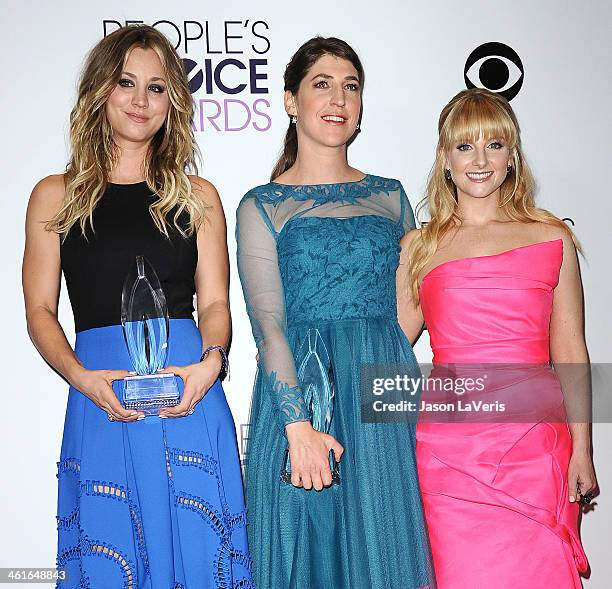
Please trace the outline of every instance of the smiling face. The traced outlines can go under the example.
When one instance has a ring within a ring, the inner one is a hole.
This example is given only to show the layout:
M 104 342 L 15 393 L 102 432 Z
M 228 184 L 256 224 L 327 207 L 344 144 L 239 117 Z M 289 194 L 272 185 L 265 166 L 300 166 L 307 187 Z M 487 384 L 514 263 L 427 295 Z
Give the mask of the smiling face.
M 150 142 L 165 121 L 170 107 L 164 70 L 160 58 L 153 49 L 134 48 L 130 53 L 117 85 L 106 102 L 106 113 L 107 119 L 113 130 L 113 138 L 116 144 L 134 143 L 141 144 Z
M 490 138 L 485 139 L 481 134 L 478 140 L 469 142 L 458 142 L 452 146 L 447 154 L 447 167 L 451 172 L 452 179 L 457 189 L 457 194 L 459 198 L 467 196 L 475 198 L 483 198 L 497 193 L 499 198 L 499 189 L 506 178 L 508 165 L 512 163 L 511 153 L 504 139 Z
M 304 146 L 304 141 L 330 147 L 337 147 L 345 145 L 355 133 L 361 110 L 361 88 L 358 72 L 350 61 L 327 54 L 319 58 L 310 69 L 301 82 L 296 96 L 289 92 L 285 92 L 285 107 L 288 114 L 297 117 L 298 144 Z

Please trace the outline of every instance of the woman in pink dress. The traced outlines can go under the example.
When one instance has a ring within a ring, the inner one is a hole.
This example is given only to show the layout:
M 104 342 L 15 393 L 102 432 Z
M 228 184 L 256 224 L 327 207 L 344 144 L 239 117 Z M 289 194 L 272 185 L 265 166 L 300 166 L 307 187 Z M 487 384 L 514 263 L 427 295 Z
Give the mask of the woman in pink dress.
M 454 378 L 487 374 L 482 392 L 475 392 L 471 399 L 489 402 L 489 413 L 459 415 L 456 408 L 465 407 L 467 397 L 443 392 L 448 413 L 431 418 L 423 411 L 417 429 L 417 462 L 439 589 L 577 588 L 588 564 L 578 536 L 579 503 L 589 501 L 596 487 L 588 421 L 568 423 L 565 406 L 586 406 L 588 389 L 569 385 L 563 367 L 589 366 L 583 331 L 582 290 L 573 233 L 559 218 L 534 205 L 532 178 L 521 149 L 518 123 L 507 100 L 482 88 L 459 92 L 442 111 L 439 122 L 439 143 L 426 198 L 431 220 L 420 229 L 407 233 L 402 240 L 402 265 L 398 274 L 398 318 L 411 343 L 417 339 L 425 321 L 434 355 L 434 372 L 442 376 L 450 364 Z M 424 390 L 423 402 L 437 397 Z

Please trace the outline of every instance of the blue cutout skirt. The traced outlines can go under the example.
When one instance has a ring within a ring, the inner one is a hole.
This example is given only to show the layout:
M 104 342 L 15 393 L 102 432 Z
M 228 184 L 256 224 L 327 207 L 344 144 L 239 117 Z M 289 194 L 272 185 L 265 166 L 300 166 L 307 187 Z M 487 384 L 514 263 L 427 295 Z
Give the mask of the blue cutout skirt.
M 57 584 L 63 589 L 74 587 L 144 589 L 252 588 L 251 565 L 246 536 L 246 514 L 234 423 L 221 383 L 217 381 L 189 417 L 162 419 L 153 416 L 134 423 L 110 422 L 104 412 L 77 390 L 70 387 L 58 473 L 58 566 L 66 570 L 67 580 Z M 77 334 L 75 352 L 87 369 L 132 369 L 120 325 L 82 331 Z M 192 319 L 173 319 L 170 323 L 169 364 L 184 365 L 199 361 L 202 339 Z

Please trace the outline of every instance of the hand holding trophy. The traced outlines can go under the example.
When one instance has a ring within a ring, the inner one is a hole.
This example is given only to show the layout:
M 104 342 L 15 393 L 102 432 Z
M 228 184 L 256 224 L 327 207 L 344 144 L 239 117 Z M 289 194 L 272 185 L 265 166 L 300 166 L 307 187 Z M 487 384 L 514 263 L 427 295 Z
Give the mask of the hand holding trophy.
M 326 434 L 330 433 L 334 407 L 335 388 L 333 372 L 329 355 L 318 329 L 309 329 L 297 357 L 304 356 L 298 365 L 297 376 L 304 396 L 304 400 L 310 414 L 310 423 L 315 430 Z M 340 472 L 340 464 L 334 451 L 330 449 L 328 455 L 329 465 L 331 476 L 331 485 L 339 485 L 341 481 Z M 286 448 L 280 478 L 284 484 L 292 484 L 292 475 L 289 448 Z
M 177 405 L 181 399 L 175 374 L 157 372 L 165 367 L 168 355 L 169 321 L 166 299 L 153 266 L 142 256 L 137 256 L 134 264 L 124 282 L 121 307 L 121 321 L 127 349 L 136 375 L 126 377 L 124 381 L 123 404 L 126 409 L 138 409 L 146 415 L 157 415 L 162 408 Z

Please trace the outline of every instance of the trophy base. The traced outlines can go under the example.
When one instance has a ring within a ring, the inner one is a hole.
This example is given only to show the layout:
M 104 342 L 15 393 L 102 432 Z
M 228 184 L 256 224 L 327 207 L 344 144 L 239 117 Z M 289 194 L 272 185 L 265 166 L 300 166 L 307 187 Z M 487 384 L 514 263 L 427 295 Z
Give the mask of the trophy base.
M 340 468 L 340 464 L 335 458 L 333 450 L 329 450 L 329 462 L 332 479 L 331 485 L 339 485 L 341 481 L 339 469 Z M 291 484 L 291 470 L 289 454 L 289 450 L 288 447 L 285 451 L 284 459 L 280 477 L 281 482 L 288 484 Z
M 146 415 L 157 415 L 165 407 L 170 407 L 179 404 L 180 400 L 180 393 L 177 384 L 175 375 L 172 373 L 164 373 L 162 374 L 157 374 L 130 376 L 124 379 L 125 387 L 123 395 L 123 405 L 126 409 L 142 411 Z

